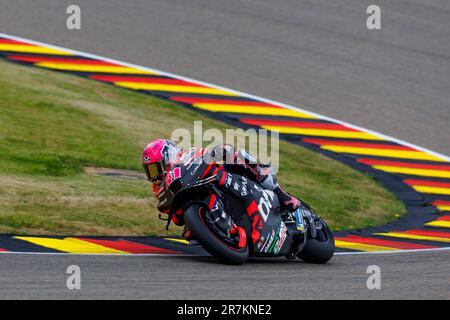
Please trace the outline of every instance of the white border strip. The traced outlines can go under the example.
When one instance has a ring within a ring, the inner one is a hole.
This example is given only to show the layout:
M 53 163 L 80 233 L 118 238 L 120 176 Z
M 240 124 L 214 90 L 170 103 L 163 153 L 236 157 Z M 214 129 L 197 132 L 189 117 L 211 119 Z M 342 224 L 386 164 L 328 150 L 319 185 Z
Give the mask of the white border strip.
M 377 136 L 383 139 L 392 141 L 402 145 L 410 147 L 442 159 L 446 161 L 450 161 L 450 157 L 442 154 L 390 136 L 345 122 L 340 120 L 322 115 L 314 112 L 290 105 L 253 95 L 206 82 L 201 81 L 151 68 L 141 66 L 84 52 L 65 48 L 19 37 L 0 33 L 0 37 L 8 38 L 14 40 L 25 42 L 32 44 L 69 52 L 75 55 L 79 55 L 94 59 L 100 60 L 142 70 L 151 72 L 181 80 L 187 81 L 217 89 L 234 93 L 234 94 L 268 103 L 278 105 L 294 111 L 299 111 L 317 117 L 321 119 L 330 121 L 364 132 Z
M 92 256 L 99 257 L 103 256 L 108 257 L 112 256 L 115 257 L 195 257 L 213 257 L 208 254 L 190 254 L 186 253 L 178 254 L 113 254 L 80 253 L 52 252 L 17 252 L 5 251 L 0 253 L 0 258 L 2 254 L 23 255 L 45 255 L 68 256 Z M 334 253 L 335 256 L 356 255 L 381 255 L 386 254 L 409 253 L 431 252 L 450 251 L 450 247 L 442 247 L 440 248 L 421 249 L 407 250 L 379 251 L 369 252 L 338 252 Z M 258 257 L 250 257 L 253 258 L 258 259 Z M 267 257 L 263 258 L 267 260 Z
M 361 251 L 363 252 L 337 252 L 333 255 L 376 255 L 387 254 L 408 253 L 426 252 L 445 251 L 450 251 L 450 247 L 442 247 L 438 248 L 420 249 L 402 250 L 382 251 L 367 252 Z

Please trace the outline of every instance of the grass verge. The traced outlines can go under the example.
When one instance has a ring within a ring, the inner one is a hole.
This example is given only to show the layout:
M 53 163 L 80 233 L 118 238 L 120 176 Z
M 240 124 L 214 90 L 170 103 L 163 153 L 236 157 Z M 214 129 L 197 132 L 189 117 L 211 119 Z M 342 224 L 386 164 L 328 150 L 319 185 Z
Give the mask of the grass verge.
M 41 234 L 116 235 L 157 235 L 176 234 L 180 231 L 174 227 L 168 234 L 164 229 L 164 222 L 158 220 L 155 202 L 152 198 L 149 184 L 145 181 L 96 176 L 89 176 L 83 173 L 83 166 L 93 166 L 123 169 L 140 170 L 140 153 L 145 144 L 157 137 L 169 137 L 175 128 L 193 128 L 193 120 L 202 120 L 204 129 L 212 128 L 227 129 L 226 125 L 180 107 L 169 102 L 74 76 L 22 66 L 0 60 L 0 233 Z M 280 165 L 279 180 L 290 192 L 299 196 L 314 207 L 322 214 L 334 229 L 356 228 L 385 223 L 405 213 L 404 205 L 374 180 L 339 163 L 300 147 L 280 141 Z

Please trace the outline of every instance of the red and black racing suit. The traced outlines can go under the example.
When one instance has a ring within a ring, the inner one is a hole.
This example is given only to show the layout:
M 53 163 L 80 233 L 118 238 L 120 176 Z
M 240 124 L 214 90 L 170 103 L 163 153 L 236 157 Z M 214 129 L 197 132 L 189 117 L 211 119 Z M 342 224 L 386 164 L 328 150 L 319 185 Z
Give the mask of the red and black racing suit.
M 255 158 L 244 150 L 234 152 L 232 146 L 226 145 L 220 145 L 215 147 L 210 152 L 206 149 L 197 149 L 196 152 L 203 156 L 208 155 L 213 159 L 217 161 L 222 161 L 225 163 L 219 167 L 224 171 L 244 176 L 255 182 L 259 183 L 264 188 L 273 191 L 279 199 L 282 208 L 292 212 L 299 207 L 300 201 L 283 190 L 279 185 L 276 177 L 271 166 L 263 164 L 257 162 Z M 164 183 L 153 183 L 153 192 L 158 202 L 158 209 L 163 213 L 168 214 L 167 210 L 161 202 L 161 195 L 164 191 Z M 176 214 L 171 217 L 175 224 L 180 225 Z M 181 162 L 188 151 L 180 152 L 179 158 Z M 188 230 L 184 230 L 183 235 L 189 239 Z

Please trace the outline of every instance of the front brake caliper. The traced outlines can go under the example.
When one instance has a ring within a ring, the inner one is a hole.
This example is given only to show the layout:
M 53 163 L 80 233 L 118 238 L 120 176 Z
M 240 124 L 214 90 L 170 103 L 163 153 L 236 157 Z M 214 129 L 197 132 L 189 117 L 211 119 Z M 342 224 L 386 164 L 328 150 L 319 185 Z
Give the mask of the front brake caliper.
M 311 238 L 316 238 L 317 236 L 317 227 L 315 223 L 314 214 L 311 210 L 305 207 L 301 207 L 297 210 L 300 211 L 301 211 L 303 217 L 308 221 L 309 231 Z

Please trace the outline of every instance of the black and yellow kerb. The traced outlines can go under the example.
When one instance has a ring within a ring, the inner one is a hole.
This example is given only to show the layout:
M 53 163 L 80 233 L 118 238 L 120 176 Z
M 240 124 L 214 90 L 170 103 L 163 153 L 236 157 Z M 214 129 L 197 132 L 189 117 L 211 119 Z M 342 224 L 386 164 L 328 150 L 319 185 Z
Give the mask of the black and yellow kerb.
M 389 137 L 301 109 L 212 85 L 155 70 L 18 38 L 0 34 L 0 58 L 25 65 L 70 73 L 177 102 L 182 107 L 189 108 L 241 128 L 261 128 L 279 131 L 282 139 L 307 147 L 373 176 L 405 203 L 409 214 L 396 221 L 384 226 L 354 231 L 336 232 L 336 247 L 341 251 L 387 251 L 433 249 L 450 246 L 450 158 Z M 206 254 L 199 248 L 190 246 L 183 240 L 152 237 L 95 237 L 17 236 L 5 235 L 0 237 L 0 251 L 13 252 L 47 252 L 115 254 Z

